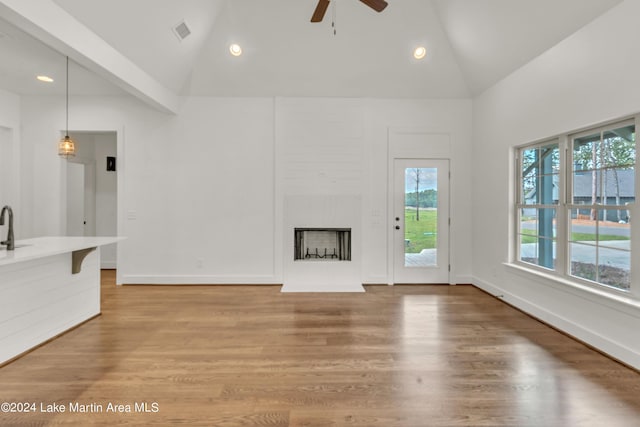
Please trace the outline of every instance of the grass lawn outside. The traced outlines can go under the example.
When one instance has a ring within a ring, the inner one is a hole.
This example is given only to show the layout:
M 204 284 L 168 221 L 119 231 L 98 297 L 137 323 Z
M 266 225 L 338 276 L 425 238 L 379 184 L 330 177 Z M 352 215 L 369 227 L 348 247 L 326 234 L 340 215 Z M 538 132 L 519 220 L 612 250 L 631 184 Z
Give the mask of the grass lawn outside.
M 416 207 L 405 207 L 405 253 L 419 253 L 424 249 L 436 248 L 437 238 L 437 209 L 429 208 L 421 208 L 419 212 L 419 222 L 416 218 Z
M 537 243 L 536 232 L 537 231 L 525 229 L 521 231 L 521 244 L 532 243 Z M 575 242 L 582 241 L 596 241 L 596 235 L 588 233 L 580 233 L 574 232 L 571 236 L 571 241 Z M 600 234 L 598 237 L 598 241 L 629 240 L 629 237 L 618 235 L 613 235 Z

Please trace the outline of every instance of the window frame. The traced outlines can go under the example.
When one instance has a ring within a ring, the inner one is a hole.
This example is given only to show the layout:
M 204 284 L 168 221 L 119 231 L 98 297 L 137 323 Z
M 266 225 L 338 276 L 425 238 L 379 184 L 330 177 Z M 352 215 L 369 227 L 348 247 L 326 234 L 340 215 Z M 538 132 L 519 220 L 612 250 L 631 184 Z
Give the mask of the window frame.
M 556 278 L 562 282 L 585 286 L 600 291 L 617 295 L 638 297 L 638 289 L 634 289 L 633 280 L 630 281 L 629 289 L 623 289 L 615 286 L 578 277 L 571 274 L 571 230 L 570 221 L 572 209 L 577 209 L 573 198 L 574 192 L 573 141 L 579 137 L 600 133 L 601 137 L 605 132 L 632 124 L 637 131 L 638 116 L 632 116 L 593 126 L 514 147 L 515 192 L 512 205 L 515 211 L 511 217 L 513 222 L 513 239 L 511 239 L 514 250 L 510 251 L 513 255 L 511 262 L 521 268 Z M 557 143 L 559 153 L 558 180 L 558 199 L 557 204 L 526 204 L 523 182 L 523 153 L 527 150 L 548 146 Z M 555 220 L 555 264 L 552 269 L 522 260 L 521 235 L 522 237 L 522 211 L 527 208 L 543 209 L 550 208 L 556 209 Z M 636 139 L 634 166 L 634 200 L 627 210 L 631 211 L 635 205 L 639 178 L 636 169 L 638 162 L 638 144 Z M 633 254 L 634 236 L 638 232 L 632 231 L 635 227 L 630 227 L 630 250 Z M 597 206 L 601 209 L 622 209 L 618 206 L 605 204 Z M 633 279 L 633 272 L 638 270 L 633 268 L 633 257 L 628 268 Z

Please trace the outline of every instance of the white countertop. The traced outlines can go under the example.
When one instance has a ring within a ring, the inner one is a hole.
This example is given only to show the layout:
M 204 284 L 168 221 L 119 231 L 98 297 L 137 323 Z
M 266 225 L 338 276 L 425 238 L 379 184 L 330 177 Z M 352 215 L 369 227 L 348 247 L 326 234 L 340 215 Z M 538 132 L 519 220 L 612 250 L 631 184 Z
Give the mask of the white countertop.
M 78 250 L 96 247 L 111 244 L 126 239 L 123 237 L 41 237 L 16 241 L 16 248 L 12 251 L 7 251 L 5 246 L 0 246 L 0 266 L 12 264 L 59 254 L 72 252 Z

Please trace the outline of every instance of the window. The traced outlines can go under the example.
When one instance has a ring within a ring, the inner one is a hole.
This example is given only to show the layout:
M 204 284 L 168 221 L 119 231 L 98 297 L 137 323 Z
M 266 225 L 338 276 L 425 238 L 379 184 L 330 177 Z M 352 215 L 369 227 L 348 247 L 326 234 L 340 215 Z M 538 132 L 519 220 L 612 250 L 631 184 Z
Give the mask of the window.
M 520 151 L 521 165 L 521 182 L 520 189 L 519 222 L 520 260 L 549 269 L 554 269 L 556 262 L 555 250 L 557 206 L 559 199 L 559 174 L 560 170 L 559 147 L 558 142 L 549 142 L 542 145 L 524 148 Z
M 516 199 L 517 259 L 520 263 L 545 270 L 569 279 L 597 284 L 625 291 L 630 290 L 631 252 L 631 221 L 629 205 L 635 202 L 635 165 L 636 153 L 634 120 L 623 122 L 578 133 L 565 135 L 555 139 L 518 148 L 516 152 L 518 193 Z

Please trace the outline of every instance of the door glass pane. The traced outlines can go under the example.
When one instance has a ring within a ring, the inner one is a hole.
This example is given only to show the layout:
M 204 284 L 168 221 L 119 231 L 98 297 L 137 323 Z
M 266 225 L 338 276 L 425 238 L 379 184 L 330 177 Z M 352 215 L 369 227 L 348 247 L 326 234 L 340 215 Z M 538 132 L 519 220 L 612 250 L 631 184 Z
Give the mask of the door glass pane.
M 404 224 L 405 236 L 405 267 L 428 267 L 437 265 L 437 228 L 438 208 L 437 204 L 438 198 L 437 168 L 405 168 L 405 188 L 404 211 L 405 219 Z

